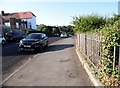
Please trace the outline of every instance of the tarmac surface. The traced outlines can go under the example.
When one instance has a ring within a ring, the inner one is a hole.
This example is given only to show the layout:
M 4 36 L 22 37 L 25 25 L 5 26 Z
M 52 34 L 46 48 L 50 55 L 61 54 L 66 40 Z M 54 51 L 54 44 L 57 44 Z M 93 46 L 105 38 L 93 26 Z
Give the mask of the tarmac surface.
M 75 51 L 74 42 L 74 38 L 70 37 L 71 38 L 66 38 L 55 42 L 49 45 L 49 47 L 42 52 L 44 53 L 39 53 L 34 56 L 33 57 L 29 59 L 30 60 L 19 69 L 16 72 L 16 73 L 3 83 L 3 86 L 93 86 L 93 85 L 88 75 L 82 66 Z

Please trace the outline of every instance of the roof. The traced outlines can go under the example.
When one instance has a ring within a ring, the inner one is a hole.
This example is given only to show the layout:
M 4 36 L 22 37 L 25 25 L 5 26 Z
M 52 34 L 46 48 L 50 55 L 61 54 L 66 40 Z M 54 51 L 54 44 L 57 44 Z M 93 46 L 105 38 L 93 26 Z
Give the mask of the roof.
M 30 12 L 17 12 L 12 14 L 18 14 L 19 18 L 22 19 L 32 18 L 32 16 L 35 16 L 36 17 L 33 13 L 29 11 Z
M 1 16 L 3 17 L 5 21 L 9 21 L 11 17 L 12 18 L 20 19 L 19 15 L 16 13 L 11 13 L 5 16 Z
M 29 19 L 33 17 L 31 16 L 35 16 L 36 17 L 33 13 L 29 11 L 30 12 L 18 12 L 10 13 L 2 17 L 6 20 L 9 20 L 10 18 L 23 19 Z

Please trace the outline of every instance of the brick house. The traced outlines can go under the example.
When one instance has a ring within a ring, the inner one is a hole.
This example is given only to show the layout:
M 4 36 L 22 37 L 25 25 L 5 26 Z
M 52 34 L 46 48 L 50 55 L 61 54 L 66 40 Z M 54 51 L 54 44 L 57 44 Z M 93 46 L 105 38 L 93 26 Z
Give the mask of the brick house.
M 22 12 L 8 13 L 4 13 L 4 11 L 1 11 L 0 24 L 3 25 L 9 26 L 11 29 L 34 29 L 35 31 L 36 27 L 36 17 L 33 13 L 29 11 L 30 12 Z

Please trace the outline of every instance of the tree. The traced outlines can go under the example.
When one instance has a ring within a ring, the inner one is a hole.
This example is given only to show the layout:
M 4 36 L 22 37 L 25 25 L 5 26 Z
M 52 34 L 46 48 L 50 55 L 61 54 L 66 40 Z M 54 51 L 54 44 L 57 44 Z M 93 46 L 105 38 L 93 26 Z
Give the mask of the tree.
M 92 31 L 103 27 L 106 23 L 106 19 L 100 16 L 94 15 L 87 15 L 89 16 L 84 16 L 74 17 L 73 19 L 74 31 L 78 31 L 83 32 Z
M 40 31 L 41 31 L 47 26 L 43 24 L 39 24 L 41 25 L 37 25 L 37 30 Z
M 54 36 L 60 36 L 60 31 L 58 27 L 53 27 L 52 30 L 53 28 L 53 32 L 52 32 Z

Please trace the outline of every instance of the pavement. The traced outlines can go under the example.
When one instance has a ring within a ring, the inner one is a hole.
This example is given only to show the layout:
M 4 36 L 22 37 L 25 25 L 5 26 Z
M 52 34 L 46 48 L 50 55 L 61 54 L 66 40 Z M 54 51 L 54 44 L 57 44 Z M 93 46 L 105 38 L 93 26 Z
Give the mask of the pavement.
M 19 42 L 11 42 L 7 43 L 1 47 L 0 48 L 2 49 L 0 49 L 2 53 L 0 53 L 2 57 L 1 59 L 0 59 L 2 64 L 0 64 L 1 65 L 3 66 L 0 66 L 2 69 L 1 68 L 2 72 L 1 70 L 2 74 L 2 80 L 6 80 L 6 78 L 10 76 L 15 71 L 25 63 L 30 59 L 28 58 L 30 58 L 36 55 L 38 53 L 36 52 L 24 52 L 24 53 L 19 50 Z M 59 37 L 52 37 L 48 38 L 49 42 L 48 43 L 50 44 L 60 39 Z
M 70 38 L 66 38 L 55 42 L 49 45 L 50 46 L 46 49 L 45 49 L 43 53 L 39 53 L 34 56 L 28 60 L 25 64 L 18 69 L 9 77 L 4 81 L 3 86 L 93 86 L 93 84 L 90 79 L 88 75 L 80 62 L 78 57 L 75 51 L 74 43 L 74 39 L 72 37 Z
M 88 75 L 94 86 L 98 87 L 99 86 L 103 88 L 104 88 L 104 85 L 95 77 L 94 73 L 90 67 L 89 68 L 88 64 L 83 56 L 80 52 L 78 47 L 76 45 L 76 52 L 82 65 L 86 71 Z

